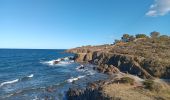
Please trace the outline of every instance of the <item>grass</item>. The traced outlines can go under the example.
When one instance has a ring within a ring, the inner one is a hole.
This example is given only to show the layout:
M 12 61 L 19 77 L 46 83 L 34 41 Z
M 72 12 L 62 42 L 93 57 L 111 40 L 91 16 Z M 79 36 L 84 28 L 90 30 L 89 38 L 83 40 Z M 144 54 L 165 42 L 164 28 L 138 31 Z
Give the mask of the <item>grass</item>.
M 114 83 L 104 86 L 102 91 L 103 91 L 106 96 L 109 97 L 113 98 L 113 99 L 113 100 L 117 100 L 118 99 L 114 99 L 115 98 L 119 98 L 119 100 L 170 100 L 170 86 L 165 83 L 161 82 L 156 82 L 152 80 L 145 80 L 143 84 L 144 84 L 144 87 L 135 87 L 135 85 L 133 85 L 122 83 L 120 84 Z M 126 78 L 124 79 L 128 79 L 130 78 Z M 157 87 L 156 85 L 157 83 Z M 161 85 L 161 89 L 160 87 Z
M 128 77 L 124 77 L 119 80 L 122 80 L 120 81 L 124 83 L 128 83 L 132 85 L 133 85 L 135 81 L 133 78 Z

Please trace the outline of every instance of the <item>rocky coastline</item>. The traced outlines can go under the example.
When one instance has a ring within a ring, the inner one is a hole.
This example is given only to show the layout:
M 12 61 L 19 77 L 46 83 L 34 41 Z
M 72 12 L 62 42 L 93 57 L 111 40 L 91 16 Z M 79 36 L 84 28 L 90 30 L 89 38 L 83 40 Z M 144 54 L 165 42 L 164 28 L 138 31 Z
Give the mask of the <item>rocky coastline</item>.
M 105 73 L 109 75 L 114 75 L 119 74 L 123 72 L 123 75 L 120 77 L 116 77 L 109 79 L 106 81 L 100 81 L 92 83 L 89 83 L 88 87 L 84 90 L 80 89 L 69 89 L 67 93 L 67 96 L 69 100 L 137 100 L 135 99 L 130 98 L 132 97 L 127 98 L 123 96 L 118 96 L 117 92 L 116 94 L 113 93 L 109 95 L 109 93 L 105 93 L 103 88 L 113 86 L 117 86 L 118 83 L 122 83 L 122 78 L 125 77 L 131 77 L 129 78 L 135 81 L 135 82 L 129 86 L 125 83 L 129 83 L 127 82 L 123 82 L 122 87 L 125 86 L 130 87 L 131 92 L 135 95 L 143 96 L 144 98 L 139 100 L 167 100 L 170 98 L 169 94 L 167 97 L 162 96 L 162 95 L 157 97 L 156 95 L 148 96 L 144 93 L 140 94 L 138 90 L 132 90 L 137 87 L 137 89 L 142 89 L 144 91 L 148 91 L 144 89 L 146 86 L 142 83 L 145 81 L 140 81 L 140 82 L 133 77 L 137 76 L 145 80 L 150 80 L 157 84 L 156 80 L 162 78 L 166 79 L 170 79 L 170 66 L 169 61 L 165 62 L 163 61 L 164 57 L 159 56 L 159 58 L 156 57 L 160 54 L 163 55 L 163 53 L 168 53 L 169 49 L 161 46 L 156 42 L 151 44 L 151 39 L 139 39 L 135 41 L 133 41 L 129 46 L 129 43 L 118 43 L 114 45 L 89 46 L 81 47 L 68 50 L 65 52 L 74 53 L 75 55 L 74 59 L 76 62 L 83 63 L 89 63 L 99 66 L 93 69 L 103 73 Z M 145 50 L 149 51 L 145 55 Z M 128 75 L 132 75 L 134 76 L 132 77 Z M 108 91 L 113 91 L 112 89 Z M 162 82 L 157 82 L 160 83 L 162 84 Z M 163 86 L 167 88 L 166 86 Z M 156 48 L 155 46 L 156 43 Z M 142 52 L 143 54 L 140 53 Z

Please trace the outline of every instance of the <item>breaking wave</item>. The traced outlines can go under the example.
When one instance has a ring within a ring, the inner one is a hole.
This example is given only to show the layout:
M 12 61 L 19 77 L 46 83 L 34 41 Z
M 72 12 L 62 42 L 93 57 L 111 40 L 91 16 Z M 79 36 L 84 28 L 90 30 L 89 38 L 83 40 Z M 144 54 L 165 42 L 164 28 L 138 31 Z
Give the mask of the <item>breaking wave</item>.
M 80 79 L 85 77 L 85 75 L 81 75 L 83 76 L 74 77 L 76 78 L 72 77 L 66 81 L 69 83 L 71 83 Z
M 0 88 L 1 87 L 5 85 L 15 83 L 19 81 L 19 79 L 15 79 L 15 80 L 3 82 L 0 84 Z
M 5 85 L 16 83 L 20 81 L 26 80 L 31 78 L 35 75 L 33 74 L 31 74 L 27 76 L 22 78 L 9 81 L 2 82 L 0 85 L 0 87 L 4 86 Z
M 41 62 L 40 63 L 46 64 L 50 66 L 58 65 L 63 66 L 70 64 L 74 62 L 74 60 L 70 60 L 73 58 L 69 57 L 65 57 L 63 58 L 59 58 L 55 60 L 53 60 Z

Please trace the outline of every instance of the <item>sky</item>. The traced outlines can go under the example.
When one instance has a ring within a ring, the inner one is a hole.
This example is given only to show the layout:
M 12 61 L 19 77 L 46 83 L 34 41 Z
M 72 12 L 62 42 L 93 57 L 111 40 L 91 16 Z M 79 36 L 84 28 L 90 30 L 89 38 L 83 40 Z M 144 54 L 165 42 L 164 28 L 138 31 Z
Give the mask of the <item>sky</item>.
M 0 0 L 0 48 L 14 48 L 47 49 L 65 49 L 88 45 L 110 44 L 114 42 L 115 39 L 119 39 L 122 35 L 122 34 L 127 33 L 132 35 L 142 33 L 149 35 L 151 31 L 159 31 L 161 34 L 170 35 L 170 0 Z

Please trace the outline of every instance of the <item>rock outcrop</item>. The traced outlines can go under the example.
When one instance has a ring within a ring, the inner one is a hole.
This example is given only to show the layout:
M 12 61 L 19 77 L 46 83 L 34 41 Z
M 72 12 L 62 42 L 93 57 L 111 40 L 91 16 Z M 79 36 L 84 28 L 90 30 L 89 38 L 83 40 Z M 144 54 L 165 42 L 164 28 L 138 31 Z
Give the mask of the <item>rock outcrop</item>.
M 109 71 L 109 69 L 107 69 L 107 66 L 105 67 L 102 66 L 104 65 L 108 65 L 108 66 L 112 65 L 119 69 L 120 71 L 128 73 L 139 76 L 143 78 L 150 78 L 154 77 L 163 78 L 170 78 L 170 61 L 168 61 L 169 54 L 164 54 L 169 52 L 169 48 L 162 47 L 162 46 L 157 43 L 158 44 L 151 43 L 150 40 L 139 40 L 141 41 L 136 41 L 133 43 L 129 44 L 115 45 L 110 45 L 94 46 L 81 47 L 73 49 L 67 50 L 67 52 L 75 53 L 76 54 L 75 59 L 78 62 L 89 62 L 93 64 L 97 65 L 101 68 L 96 68 L 99 69 L 102 73 L 105 70 Z M 144 44 L 140 46 L 138 45 L 142 43 Z M 165 40 L 165 44 L 167 44 L 166 42 Z M 154 46 L 157 45 L 157 47 Z M 146 50 L 147 47 L 147 52 Z M 160 55 L 162 56 L 157 56 Z M 165 58 L 166 56 L 166 60 Z
M 70 88 L 67 93 L 66 96 L 67 94 L 67 99 L 70 100 L 111 100 L 111 98 L 107 96 L 103 93 L 102 88 L 106 83 L 106 81 L 95 81 L 97 82 L 89 83 L 89 84 L 87 88 L 85 89 Z
M 68 100 L 136 100 L 137 97 L 138 99 L 139 100 L 169 100 L 170 96 L 169 91 L 170 93 L 170 88 L 166 83 L 157 81 L 158 80 L 146 80 L 143 84 L 143 80 L 139 78 L 140 79 L 135 78 L 136 76 L 131 75 L 121 73 L 123 74 L 116 74 L 117 76 L 112 79 L 105 80 L 103 81 L 101 80 L 90 83 L 88 85 L 85 89 L 75 88 L 70 88 L 67 93 L 66 96 Z M 152 84 L 152 88 L 150 88 L 155 90 L 154 91 L 147 87 L 145 85 L 146 82 L 153 82 Z M 162 91 L 166 91 L 167 92 L 162 92 Z M 155 92 L 156 89 L 157 92 Z
M 168 100 L 170 99 L 169 90 L 169 86 L 160 91 L 168 91 L 162 93 L 162 92 L 154 94 L 156 92 L 149 91 L 145 89 L 147 88 L 143 85 L 134 83 L 133 80 L 135 80 L 143 82 L 143 80 L 144 79 L 147 79 L 166 78 L 170 79 L 170 38 L 163 39 L 159 38 L 155 39 L 147 38 L 144 39 L 138 39 L 134 41 L 127 43 L 120 43 L 113 45 L 90 46 L 81 47 L 73 49 L 67 50 L 67 52 L 74 53 L 75 55 L 74 60 L 78 62 L 82 62 L 94 64 L 98 66 L 98 67 L 93 68 L 95 69 L 102 73 L 105 73 L 110 75 L 108 76 L 112 76 L 111 74 L 115 74 L 113 76 L 114 76 L 118 73 L 119 73 L 118 77 L 119 76 L 121 72 L 128 73 L 127 75 L 133 74 L 131 75 L 135 79 L 133 79 L 126 77 L 122 79 L 121 78 L 117 78 L 111 79 L 108 81 L 99 81 L 91 83 L 86 89 L 77 89 L 75 88 L 71 89 L 67 92 L 67 96 L 69 100 L 136 100 L 136 98 L 140 97 L 139 100 Z M 135 76 L 140 76 L 138 77 L 143 78 L 143 79 L 136 79 L 138 78 Z M 131 86 L 126 84 L 130 82 Z M 158 90 L 159 86 L 154 88 Z M 152 94 L 153 95 L 148 95 L 148 94 Z
M 151 78 L 152 76 L 151 74 L 142 67 L 140 66 L 140 62 L 144 61 L 143 60 L 143 58 L 137 58 L 133 56 L 121 54 L 117 54 L 105 52 L 98 51 L 86 52 L 87 50 L 82 49 L 82 52 L 81 49 L 75 51 L 69 50 L 69 52 L 76 53 L 75 60 L 78 62 L 89 62 L 93 64 L 98 65 L 98 68 L 97 68 L 100 72 L 104 72 L 105 73 L 110 74 L 114 73 L 118 71 L 118 69 L 123 72 L 124 72 L 139 76 L 143 78 Z M 112 69 L 116 69 L 114 67 L 118 68 L 116 70 L 116 71 Z M 135 60 L 138 59 L 138 61 Z

